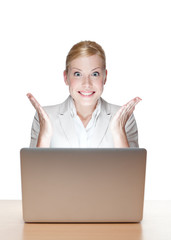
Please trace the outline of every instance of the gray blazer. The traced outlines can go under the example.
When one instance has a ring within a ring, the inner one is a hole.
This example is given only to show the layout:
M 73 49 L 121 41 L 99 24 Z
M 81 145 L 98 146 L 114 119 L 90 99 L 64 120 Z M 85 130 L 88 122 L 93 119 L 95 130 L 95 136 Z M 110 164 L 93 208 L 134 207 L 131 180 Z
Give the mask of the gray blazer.
M 72 96 L 69 96 L 63 103 L 51 106 L 43 107 L 47 113 L 51 121 L 53 129 L 53 134 L 51 140 L 50 147 L 57 148 L 78 148 L 79 145 L 76 133 L 74 127 L 74 120 L 71 115 L 69 107 L 69 98 Z M 121 106 L 114 105 L 107 102 L 101 98 L 101 111 L 97 120 L 97 123 L 91 141 L 92 148 L 115 148 L 111 131 L 109 127 L 110 121 L 120 107 Z M 125 127 L 128 141 L 130 147 L 138 147 L 138 132 L 136 123 L 133 113 L 128 120 Z M 36 112 L 33 122 L 31 132 L 31 140 L 30 147 L 36 147 L 40 128 L 38 116 Z

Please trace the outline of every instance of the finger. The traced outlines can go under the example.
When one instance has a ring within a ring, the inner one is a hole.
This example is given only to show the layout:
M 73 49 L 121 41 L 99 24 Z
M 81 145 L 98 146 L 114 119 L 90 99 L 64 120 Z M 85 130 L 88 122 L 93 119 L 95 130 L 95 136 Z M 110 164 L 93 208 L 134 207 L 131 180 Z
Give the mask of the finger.
M 28 93 L 27 96 L 34 107 L 37 107 L 35 106 L 39 104 L 38 103 L 34 96 L 30 93 Z
M 119 108 L 119 109 L 114 116 L 116 119 L 120 118 L 121 117 L 123 112 L 126 107 L 126 105 L 123 105 L 123 106 Z
M 121 107 L 120 108 L 117 112 L 116 115 L 116 117 L 119 117 L 126 113 L 130 111 L 130 109 L 135 109 L 135 105 L 140 101 L 142 100 L 138 97 L 137 97 L 131 100 L 126 104 Z
M 34 107 L 36 110 L 40 105 L 33 95 L 30 93 L 28 93 L 27 96 Z
M 136 105 L 142 100 L 141 98 L 137 97 L 133 99 L 126 104 L 125 113 L 123 114 L 128 113 L 128 115 L 130 111 L 132 114 L 133 111 L 131 110 L 134 110 Z
M 135 101 L 137 102 L 134 102 L 131 104 L 125 109 L 125 113 L 129 114 L 130 116 L 130 112 L 132 114 L 134 110 L 136 105 L 137 105 L 139 101 Z
M 139 101 L 143 100 L 138 97 L 137 97 L 133 99 L 126 104 L 127 107 L 128 105 L 128 109 L 132 107 L 133 106 L 134 106 L 139 102 L 141 102 Z
M 126 123 L 132 114 L 135 108 L 135 106 L 131 106 L 133 107 L 128 111 L 127 111 L 123 114 L 121 120 L 122 118 L 122 124 L 126 124 Z
M 127 121 L 132 114 L 135 108 L 135 107 L 142 99 L 138 97 L 137 97 L 133 99 L 127 103 L 125 108 L 124 108 L 122 112 L 121 117 L 122 124 L 126 124 Z
M 131 105 L 126 107 L 122 113 L 121 117 L 122 121 L 122 123 L 125 123 L 125 125 L 127 121 L 133 112 L 135 108 L 136 103 L 135 103 Z
M 44 118 L 48 115 L 46 113 L 39 103 L 31 93 L 28 93 L 27 96 L 35 109 L 36 109 L 37 112 L 40 117 Z

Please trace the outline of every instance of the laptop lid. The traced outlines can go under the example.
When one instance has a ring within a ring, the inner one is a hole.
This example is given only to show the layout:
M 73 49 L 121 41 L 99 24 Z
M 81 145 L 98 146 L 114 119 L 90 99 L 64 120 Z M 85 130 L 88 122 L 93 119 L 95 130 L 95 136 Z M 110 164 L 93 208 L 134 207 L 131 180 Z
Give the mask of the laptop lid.
M 138 222 L 142 220 L 143 216 L 144 193 L 146 160 L 146 150 L 138 148 L 112 149 L 76 149 L 38 148 L 25 148 L 20 150 L 21 160 L 22 199 L 23 209 L 23 218 L 25 222 Z

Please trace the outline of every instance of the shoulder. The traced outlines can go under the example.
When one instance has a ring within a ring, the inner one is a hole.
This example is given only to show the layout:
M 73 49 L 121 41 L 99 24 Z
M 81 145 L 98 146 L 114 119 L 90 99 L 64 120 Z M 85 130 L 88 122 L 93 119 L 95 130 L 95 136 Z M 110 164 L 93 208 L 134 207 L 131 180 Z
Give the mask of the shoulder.
M 69 103 L 70 95 L 64 102 L 54 105 L 47 106 L 43 106 L 43 108 L 49 116 L 52 115 L 57 115 L 61 114 L 66 111 L 67 111 L 69 106 L 68 107 Z
M 121 106 L 110 103 L 109 103 L 102 98 L 101 97 L 101 101 L 102 111 L 104 111 L 108 114 L 114 115 L 119 109 Z

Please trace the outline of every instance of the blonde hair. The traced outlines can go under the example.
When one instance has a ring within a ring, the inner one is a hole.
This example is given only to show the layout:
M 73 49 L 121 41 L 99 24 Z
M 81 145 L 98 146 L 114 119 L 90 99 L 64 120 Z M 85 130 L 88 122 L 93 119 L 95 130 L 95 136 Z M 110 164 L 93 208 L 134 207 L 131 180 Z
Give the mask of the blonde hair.
M 66 73 L 68 73 L 68 68 L 70 64 L 72 61 L 73 60 L 79 57 L 86 56 L 91 56 L 96 54 L 97 55 L 101 57 L 103 61 L 103 66 L 105 70 L 106 68 L 106 60 L 105 53 L 101 46 L 95 42 L 91 41 L 81 41 L 73 46 L 70 50 L 67 56 L 66 61 Z

